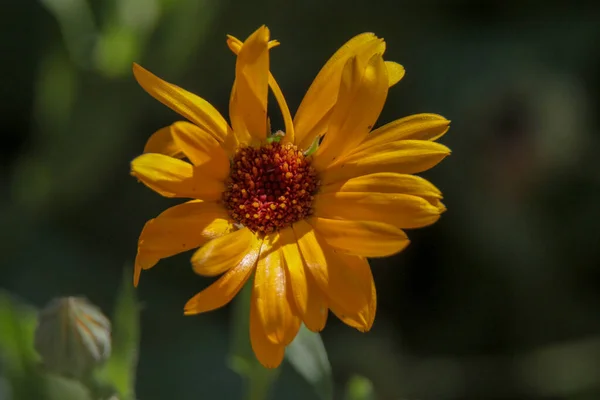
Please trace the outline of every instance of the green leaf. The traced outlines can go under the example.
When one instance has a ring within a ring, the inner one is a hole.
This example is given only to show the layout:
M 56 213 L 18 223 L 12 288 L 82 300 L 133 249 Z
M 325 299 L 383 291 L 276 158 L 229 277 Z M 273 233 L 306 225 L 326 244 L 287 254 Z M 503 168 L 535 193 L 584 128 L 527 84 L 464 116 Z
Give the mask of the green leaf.
M 18 302 L 7 292 L 0 290 L 0 367 L 3 373 L 3 378 L 7 379 L 13 398 L 18 399 L 45 399 L 44 384 L 37 367 L 39 358 L 33 346 L 34 334 L 37 323 L 37 312 L 34 308 Z
M 99 379 L 115 388 L 123 399 L 135 399 L 135 379 L 138 356 L 139 344 L 139 306 L 131 280 L 131 270 L 126 268 L 121 288 L 119 292 L 112 320 L 113 326 L 112 354 L 98 374 Z
M 319 334 L 311 331 L 302 325 L 297 336 L 291 344 L 286 348 L 286 358 L 299 374 L 313 386 L 320 399 L 325 400 L 333 399 L 334 386 L 331 372 L 331 368 L 323 342 Z
M 370 380 L 362 376 L 353 376 L 348 382 L 346 389 L 345 396 L 345 400 L 375 400 L 375 395 L 373 386 Z
M 33 342 L 34 334 L 37 322 L 37 312 L 35 308 L 17 303 L 8 292 L 0 291 L 0 353 L 4 359 L 7 368 L 9 373 L 20 375 L 25 373 L 38 362 L 38 357 L 33 347 Z

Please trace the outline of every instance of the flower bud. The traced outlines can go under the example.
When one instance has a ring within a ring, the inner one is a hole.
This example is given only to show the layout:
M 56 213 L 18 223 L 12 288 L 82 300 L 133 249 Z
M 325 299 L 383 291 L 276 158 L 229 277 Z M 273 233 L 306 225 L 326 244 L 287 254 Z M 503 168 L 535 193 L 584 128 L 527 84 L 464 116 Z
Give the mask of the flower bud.
M 95 367 L 101 364 L 110 356 L 111 348 L 111 326 L 110 322 L 99 309 L 83 298 L 73 297 L 66 297 L 53 300 L 41 311 L 35 333 L 35 349 L 40 355 L 46 369 L 52 372 L 77 378 L 83 378 Z

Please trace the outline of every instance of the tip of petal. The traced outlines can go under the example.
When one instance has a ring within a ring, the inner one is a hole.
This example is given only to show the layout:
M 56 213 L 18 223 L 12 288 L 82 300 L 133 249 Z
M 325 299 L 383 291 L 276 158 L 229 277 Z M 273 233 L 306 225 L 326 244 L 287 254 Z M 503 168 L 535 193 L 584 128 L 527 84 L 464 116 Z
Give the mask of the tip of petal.
M 231 51 L 236 55 L 238 54 L 242 46 L 242 41 L 231 35 L 227 35 L 227 42 L 226 42 Z
M 389 61 L 386 61 L 385 64 L 387 69 L 388 75 L 388 86 L 390 87 L 394 85 L 400 81 L 404 77 L 405 73 L 405 68 L 401 65 L 397 63 Z
M 249 39 L 254 36 L 255 36 L 258 41 L 266 43 L 269 41 L 270 36 L 270 32 L 269 28 L 265 25 L 262 25 L 261 27 L 257 29 L 254 33 L 249 36 L 248 39 Z
M 137 288 L 138 286 L 141 273 L 141 265 L 140 267 L 137 263 L 134 268 L 133 285 L 133 286 Z
M 195 301 L 192 299 L 185 304 L 184 309 L 184 315 L 186 316 L 195 315 L 199 313 L 197 307 L 196 301 Z
M 268 369 L 275 369 L 279 367 L 281 363 L 281 361 L 280 361 L 276 363 L 272 363 L 265 361 L 259 360 L 264 367 Z
M 363 32 L 351 38 L 349 42 L 356 41 L 365 42 L 377 39 L 379 39 L 374 32 Z
M 438 210 L 440 214 L 445 213 L 443 212 L 447 211 L 447 207 L 441 202 L 439 202 L 437 206 Z
M 451 154 L 452 153 L 451 149 L 444 145 L 440 143 L 437 143 L 438 147 L 439 145 L 440 154 L 443 154 L 447 156 Z
M 148 73 L 148 71 L 139 64 L 134 62 L 132 65 L 132 70 L 134 75 L 139 82 L 139 75 L 144 73 Z
M 147 252 L 142 250 L 141 245 L 142 241 L 138 245 L 138 250 L 135 261 L 135 268 L 139 268 L 140 271 L 149 269 L 155 266 L 160 260 L 160 259 Z M 152 220 L 148 221 L 152 223 Z

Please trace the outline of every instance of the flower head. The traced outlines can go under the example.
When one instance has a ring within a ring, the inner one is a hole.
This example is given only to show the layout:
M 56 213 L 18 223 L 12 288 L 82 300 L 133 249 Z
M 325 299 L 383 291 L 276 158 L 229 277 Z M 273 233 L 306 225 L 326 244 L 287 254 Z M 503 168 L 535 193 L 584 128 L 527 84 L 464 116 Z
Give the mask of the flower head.
M 358 35 L 341 47 L 321 69 L 292 119 L 281 89 L 269 71 L 269 50 L 279 42 L 269 40 L 269 31 L 264 25 L 242 42 L 229 35 L 227 44 L 237 57 L 229 109 L 230 125 L 210 103 L 157 77 L 136 64 L 133 71 L 139 83 L 151 95 L 189 120 L 158 130 L 148 141 L 144 154 L 132 161 L 132 174 L 150 188 L 166 197 L 189 198 L 193 200 L 168 209 L 146 223 L 139 238 L 134 280 L 137 286 L 141 270 L 153 267 L 160 259 L 198 247 L 191 260 L 195 273 L 206 276 L 222 275 L 214 283 L 188 301 L 184 309 L 187 316 L 213 310 L 227 304 L 253 275 L 253 286 L 250 315 L 250 337 L 257 359 L 267 367 L 279 366 L 286 346 L 294 339 L 302 322 L 313 331 L 321 331 L 325 325 L 329 310 L 347 324 L 364 332 L 372 328 L 376 307 L 376 291 L 367 258 L 388 256 L 404 249 L 410 242 L 402 229 L 422 227 L 434 223 L 444 210 L 439 189 L 415 174 L 433 167 L 451 152 L 448 148 L 434 141 L 448 131 L 449 121 L 436 114 L 420 114 L 400 119 L 373 130 L 390 88 L 404 76 L 404 69 L 398 64 L 382 60 L 386 42 L 370 33 Z M 283 115 L 285 134 L 269 132 L 266 100 L 271 89 Z

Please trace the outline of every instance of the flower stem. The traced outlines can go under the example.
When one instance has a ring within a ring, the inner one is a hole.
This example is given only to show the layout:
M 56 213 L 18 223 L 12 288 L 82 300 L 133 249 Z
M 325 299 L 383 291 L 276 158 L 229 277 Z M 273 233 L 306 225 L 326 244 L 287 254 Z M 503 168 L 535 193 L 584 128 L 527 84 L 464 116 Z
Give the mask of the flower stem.
M 271 374 L 260 373 L 256 373 L 247 377 L 246 388 L 246 400 L 264 400 L 268 399 L 271 383 L 273 380 Z

